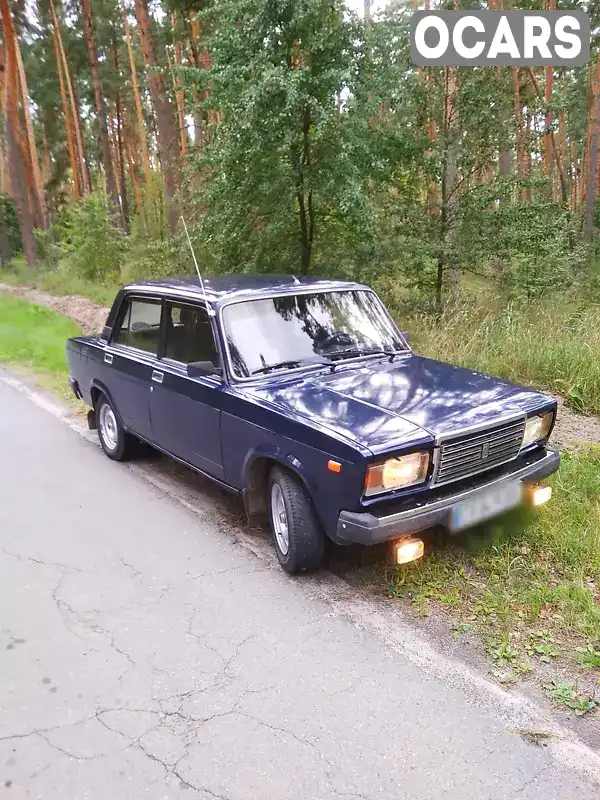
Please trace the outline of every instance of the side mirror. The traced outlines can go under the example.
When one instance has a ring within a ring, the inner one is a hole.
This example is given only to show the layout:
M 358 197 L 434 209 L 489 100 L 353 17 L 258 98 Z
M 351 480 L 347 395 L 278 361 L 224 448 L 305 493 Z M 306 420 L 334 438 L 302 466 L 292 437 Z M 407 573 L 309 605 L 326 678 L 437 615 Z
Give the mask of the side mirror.
M 410 346 L 411 340 L 411 336 L 410 331 L 401 331 L 402 335 L 408 345 Z
M 187 365 L 187 373 L 188 377 L 193 378 L 217 375 L 221 376 L 223 373 L 222 367 L 213 363 L 212 361 L 199 361 L 197 362 L 193 362 Z

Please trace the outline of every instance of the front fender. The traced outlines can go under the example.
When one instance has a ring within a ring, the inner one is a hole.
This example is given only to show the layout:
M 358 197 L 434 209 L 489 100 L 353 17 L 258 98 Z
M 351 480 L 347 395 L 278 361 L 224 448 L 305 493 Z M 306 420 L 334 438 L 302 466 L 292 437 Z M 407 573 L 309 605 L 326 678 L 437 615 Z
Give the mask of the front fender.
M 295 456 L 279 447 L 271 448 L 262 446 L 253 448 L 245 457 L 242 468 L 243 484 L 242 494 L 247 514 L 250 520 L 264 515 L 267 511 L 267 486 L 268 476 L 272 465 L 278 465 L 295 474 L 315 503 L 314 494 L 307 476 L 305 464 Z
M 277 464 L 291 472 L 301 483 L 311 498 L 317 515 L 326 533 L 333 538 L 335 534 L 340 511 L 344 508 L 354 508 L 357 504 L 362 485 L 363 471 L 360 464 L 344 461 L 339 472 L 330 471 L 327 464 L 332 455 L 293 443 L 294 452 L 285 448 L 285 442 L 270 448 L 259 445 L 246 454 L 243 469 L 244 487 L 242 493 L 249 518 L 261 515 L 267 512 L 267 483 L 270 464 Z

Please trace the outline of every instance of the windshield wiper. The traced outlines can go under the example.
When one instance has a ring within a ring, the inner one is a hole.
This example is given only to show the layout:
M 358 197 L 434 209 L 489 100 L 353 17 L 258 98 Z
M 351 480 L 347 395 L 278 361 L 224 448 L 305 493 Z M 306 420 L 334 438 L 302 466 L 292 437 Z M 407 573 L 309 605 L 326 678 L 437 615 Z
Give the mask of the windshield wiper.
M 347 358 L 370 355 L 390 355 L 390 353 L 380 348 L 374 347 L 366 347 L 354 346 L 330 351 L 326 354 L 330 358 Z
M 303 366 L 321 366 L 319 365 L 330 366 L 331 362 L 325 359 L 301 358 L 297 359 L 290 359 L 263 366 L 251 371 L 251 375 L 267 373 L 273 370 L 284 368 L 291 368 Z

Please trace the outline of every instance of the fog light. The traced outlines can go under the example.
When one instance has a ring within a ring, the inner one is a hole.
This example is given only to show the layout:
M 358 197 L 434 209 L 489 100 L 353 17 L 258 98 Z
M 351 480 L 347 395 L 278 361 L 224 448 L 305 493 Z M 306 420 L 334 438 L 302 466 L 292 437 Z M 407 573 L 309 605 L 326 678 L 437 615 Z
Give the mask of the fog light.
M 413 538 L 401 540 L 394 544 L 393 548 L 395 560 L 397 564 L 405 564 L 416 560 L 422 557 L 424 553 L 424 542 L 419 539 L 411 539 Z
M 532 494 L 532 503 L 535 507 L 543 504 L 547 502 L 551 498 L 552 494 L 552 486 L 538 486 L 533 489 Z

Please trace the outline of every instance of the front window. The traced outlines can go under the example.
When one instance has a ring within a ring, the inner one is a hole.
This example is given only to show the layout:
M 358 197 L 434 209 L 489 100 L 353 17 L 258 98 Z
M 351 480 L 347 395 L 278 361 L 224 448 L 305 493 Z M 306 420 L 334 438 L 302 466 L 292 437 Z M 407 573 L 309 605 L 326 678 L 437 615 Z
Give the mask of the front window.
M 405 345 L 384 311 L 379 300 L 371 291 L 352 290 L 285 296 L 240 302 L 226 306 L 223 312 L 224 327 L 235 375 L 239 377 L 248 377 L 281 369 L 317 364 L 337 363 L 341 359 L 363 355 L 394 352 L 405 349 Z
M 184 364 L 188 364 L 201 361 L 211 361 L 217 364 L 218 358 L 210 319 L 204 307 L 168 302 L 165 307 L 166 329 L 165 357 Z

